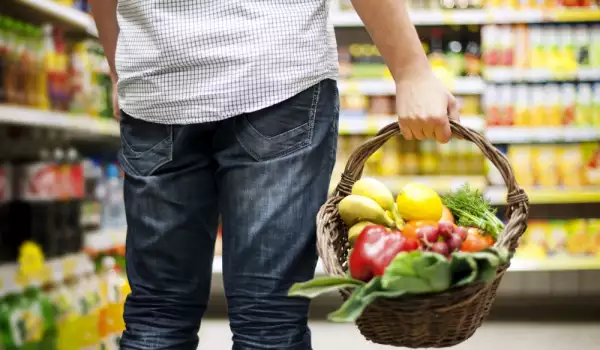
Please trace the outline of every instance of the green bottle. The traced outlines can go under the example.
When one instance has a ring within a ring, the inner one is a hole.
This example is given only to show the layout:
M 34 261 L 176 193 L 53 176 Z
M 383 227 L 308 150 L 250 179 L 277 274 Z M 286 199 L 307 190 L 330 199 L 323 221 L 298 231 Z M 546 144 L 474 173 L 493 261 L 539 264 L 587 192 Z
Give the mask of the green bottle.
M 24 312 L 22 295 L 23 291 L 23 288 L 17 284 L 13 275 L 6 274 L 8 275 L 3 276 L 4 296 L 2 302 L 2 307 L 0 313 L 0 322 L 2 325 L 3 332 L 2 342 L 5 350 L 14 350 L 21 349 L 25 343 L 26 335 L 26 330 L 22 321 Z

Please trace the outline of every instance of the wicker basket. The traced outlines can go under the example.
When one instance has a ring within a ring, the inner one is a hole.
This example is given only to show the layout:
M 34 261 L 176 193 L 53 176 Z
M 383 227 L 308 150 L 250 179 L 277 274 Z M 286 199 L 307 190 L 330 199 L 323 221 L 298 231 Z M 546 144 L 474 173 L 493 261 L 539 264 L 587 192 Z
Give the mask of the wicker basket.
M 449 347 L 460 343 L 470 338 L 488 315 L 501 279 L 508 265 L 499 268 L 496 278 L 488 284 L 478 283 L 449 290 L 443 293 L 411 296 L 394 299 L 379 298 L 365 310 L 356 323 L 363 336 L 370 341 L 380 344 L 411 348 L 434 348 Z M 327 274 L 333 276 L 344 276 L 347 269 L 347 252 L 349 247 L 347 239 L 347 230 L 340 218 L 337 206 L 341 199 L 350 194 L 353 185 L 361 176 L 365 161 L 391 137 L 400 133 L 398 123 L 393 123 L 382 129 L 377 136 L 371 139 L 358 148 L 351 156 L 334 194 L 320 209 L 317 219 L 317 230 L 318 250 Z M 508 221 L 496 244 L 514 252 L 519 238 L 526 229 L 528 214 L 528 198 L 516 182 L 512 169 L 504 155 L 494 148 L 484 136 L 457 123 L 451 121 L 451 126 L 454 136 L 474 142 L 501 173 L 508 188 Z M 350 291 L 344 290 L 341 294 L 345 300 L 350 296 Z

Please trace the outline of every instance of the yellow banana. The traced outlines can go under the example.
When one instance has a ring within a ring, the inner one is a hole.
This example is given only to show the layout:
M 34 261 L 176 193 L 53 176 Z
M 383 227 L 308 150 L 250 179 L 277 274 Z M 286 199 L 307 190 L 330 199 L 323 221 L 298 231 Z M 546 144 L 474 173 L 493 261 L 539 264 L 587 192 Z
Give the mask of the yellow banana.
M 369 198 L 357 195 L 349 195 L 340 201 L 338 208 L 340 215 L 345 224 L 350 227 L 361 221 L 370 221 L 376 224 L 384 225 L 388 227 L 392 227 L 395 225 L 394 220 L 387 216 L 385 210 L 375 201 Z
M 365 227 L 370 226 L 368 225 L 373 225 L 375 224 L 369 221 L 361 221 L 352 226 L 348 231 L 348 240 L 351 246 L 353 246 L 356 240 Z
M 389 211 L 393 211 L 395 206 L 395 201 L 393 196 L 390 190 L 381 182 L 373 178 L 361 178 L 353 185 L 352 192 L 353 195 L 358 195 L 366 197 L 371 199 L 375 201 L 385 210 Z
M 404 222 L 398 212 L 394 198 L 390 190 L 381 182 L 373 178 L 366 177 L 359 180 L 355 183 L 352 189 L 352 194 L 356 195 L 360 195 L 374 200 L 386 211 L 389 217 L 393 220 L 395 224 L 394 226 L 400 229 L 404 226 Z

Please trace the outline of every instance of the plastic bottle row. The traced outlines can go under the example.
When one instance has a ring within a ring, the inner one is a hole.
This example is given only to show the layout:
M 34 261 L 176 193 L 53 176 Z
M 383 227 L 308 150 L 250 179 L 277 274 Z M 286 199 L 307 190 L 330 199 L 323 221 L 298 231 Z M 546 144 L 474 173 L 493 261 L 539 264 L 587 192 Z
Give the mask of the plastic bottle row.
M 0 289 L 0 349 L 34 349 L 53 350 L 76 349 L 99 349 L 114 350 L 119 349 L 119 340 L 124 328 L 122 317 L 124 301 L 129 289 L 122 266 L 117 265 L 114 257 L 106 255 L 100 259 L 100 267 L 96 269 L 95 264 L 89 259 L 79 262 L 74 271 L 69 272 L 57 265 L 42 278 L 36 279 L 28 279 L 21 275 L 15 274 L 15 269 L 0 268 L 0 278 L 2 282 Z
M 56 148 L 52 152 L 43 149 L 39 157 L 0 163 L 0 261 L 14 261 L 23 242 L 31 240 L 40 245 L 45 255 L 51 258 L 81 251 L 83 247 L 83 236 L 85 231 L 91 229 L 125 228 L 125 218 L 122 177 L 118 167 L 113 163 L 103 163 L 97 159 L 81 159 L 75 149 Z
M 0 103 L 7 103 L 35 108 L 110 118 L 112 114 L 110 99 L 112 95 L 112 84 L 108 74 L 109 69 L 99 44 L 88 40 L 72 43 L 66 40 L 61 30 L 50 25 L 36 26 L 6 17 L 0 17 Z
M 487 124 L 491 126 L 506 126 L 510 125 L 519 126 L 558 126 L 562 125 L 584 127 L 600 127 L 600 83 L 550 83 L 548 84 L 519 84 L 489 85 L 486 89 L 483 100 Z

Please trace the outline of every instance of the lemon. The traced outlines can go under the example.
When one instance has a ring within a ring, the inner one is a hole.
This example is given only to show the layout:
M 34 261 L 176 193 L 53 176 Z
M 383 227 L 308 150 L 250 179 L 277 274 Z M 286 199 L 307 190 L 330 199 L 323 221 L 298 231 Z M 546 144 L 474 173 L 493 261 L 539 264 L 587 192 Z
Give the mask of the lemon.
M 396 203 L 401 217 L 405 220 L 426 220 L 439 221 L 442 215 L 443 209 L 442 201 L 439 195 L 431 188 L 421 184 L 411 183 L 404 186 L 397 198 Z

